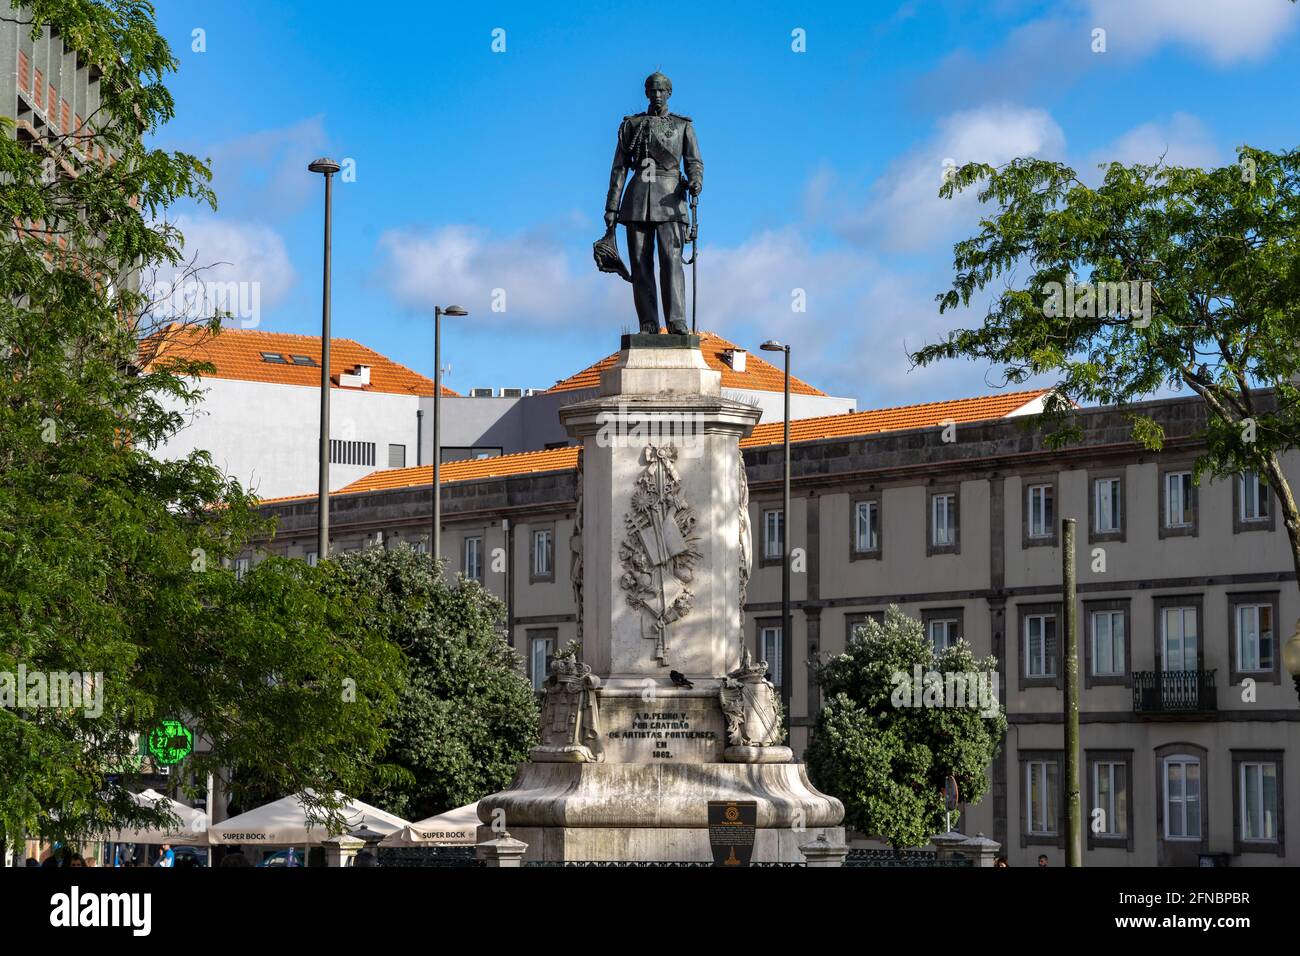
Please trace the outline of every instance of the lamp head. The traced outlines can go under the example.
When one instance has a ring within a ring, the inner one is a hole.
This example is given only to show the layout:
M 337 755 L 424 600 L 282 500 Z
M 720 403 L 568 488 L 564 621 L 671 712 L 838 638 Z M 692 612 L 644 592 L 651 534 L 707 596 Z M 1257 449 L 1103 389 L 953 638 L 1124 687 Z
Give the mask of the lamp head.
M 460 317 L 469 315 L 467 310 L 460 306 L 456 305 L 450 305 L 440 310 L 443 315 Z
M 788 351 L 789 347 L 776 340 L 769 340 L 761 344 L 760 348 L 765 351 L 774 352 L 781 352 Z
M 1282 659 L 1284 668 L 1295 678 L 1300 682 L 1300 620 L 1298 620 L 1295 631 L 1285 643 L 1282 648 Z
M 330 175 L 338 172 L 341 168 L 337 162 L 327 157 L 322 157 L 315 160 L 308 165 L 309 171 Z

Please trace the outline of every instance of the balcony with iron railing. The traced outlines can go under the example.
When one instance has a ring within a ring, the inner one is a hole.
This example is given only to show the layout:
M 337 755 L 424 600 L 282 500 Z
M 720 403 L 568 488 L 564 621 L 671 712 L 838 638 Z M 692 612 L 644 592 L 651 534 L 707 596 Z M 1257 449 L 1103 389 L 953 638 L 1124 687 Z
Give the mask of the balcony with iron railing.
M 1201 714 L 1214 712 L 1218 709 L 1214 670 L 1192 670 L 1136 671 L 1132 673 L 1133 708 L 1135 713 L 1158 714 Z

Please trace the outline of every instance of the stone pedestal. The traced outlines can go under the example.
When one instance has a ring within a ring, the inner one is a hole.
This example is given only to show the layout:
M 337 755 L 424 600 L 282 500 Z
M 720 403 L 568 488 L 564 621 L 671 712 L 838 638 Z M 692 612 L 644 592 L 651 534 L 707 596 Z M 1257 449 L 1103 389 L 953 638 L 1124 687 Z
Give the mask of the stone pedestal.
M 527 845 L 524 860 L 646 860 L 650 861 L 711 860 L 707 812 L 710 800 L 755 801 L 758 809 L 753 862 L 803 862 L 800 846 L 825 835 L 828 845 L 843 846 L 842 804 L 812 788 L 803 765 L 794 762 L 749 764 L 713 763 L 690 764 L 664 761 L 656 763 L 523 764 L 509 790 L 484 798 L 479 805 L 480 820 L 490 820 L 495 809 L 503 809 L 510 834 Z M 478 840 L 485 842 L 497 836 L 487 824 L 479 827 Z
M 747 489 L 739 444 L 761 416 L 758 408 L 721 397 L 721 374 L 708 367 L 693 336 L 626 335 L 617 363 L 602 373 L 599 396 L 563 407 L 559 415 L 570 435 L 582 441 L 576 538 L 572 542 L 582 650 L 581 661 L 558 659 L 548 681 L 541 744 L 507 790 L 479 801 L 479 819 L 489 825 L 500 810 L 511 833 L 528 846 L 525 860 L 710 860 L 708 803 L 721 800 L 754 801 L 758 809 L 753 861 L 801 862 L 800 846 L 823 837 L 825 845 L 843 845 L 842 804 L 816 791 L 782 739 L 777 699 L 762 662 L 753 662 L 744 647 L 743 608 L 751 558 Z M 478 839 L 492 840 L 492 829 L 483 825 Z
M 344 834 L 322 841 L 327 867 L 349 867 L 356 856 L 366 845 L 365 840 Z

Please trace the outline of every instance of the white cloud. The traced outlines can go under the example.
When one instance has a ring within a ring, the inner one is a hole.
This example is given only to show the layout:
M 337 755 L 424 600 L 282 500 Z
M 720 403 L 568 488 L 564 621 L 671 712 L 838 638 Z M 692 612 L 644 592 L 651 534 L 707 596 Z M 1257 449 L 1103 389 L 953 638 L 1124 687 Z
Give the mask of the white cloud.
M 282 302 L 297 279 L 281 235 L 267 225 L 226 219 L 181 216 L 174 223 L 184 236 L 182 267 L 162 269 L 148 281 L 150 298 L 159 302 L 154 311 L 159 317 L 197 319 L 215 308 L 230 312 L 244 328 L 260 325 L 263 311 Z
M 946 162 L 958 166 L 974 161 L 999 165 L 1019 156 L 1059 159 L 1063 157 L 1065 140 L 1062 130 L 1045 110 L 1001 104 L 955 113 L 941 120 L 933 138 L 896 160 L 872 186 L 866 207 L 860 214 L 841 223 L 841 230 L 861 242 L 893 251 L 916 250 L 948 237 L 954 228 L 973 223 L 978 201 L 970 189 L 948 200 L 938 197 Z
M 607 301 L 613 287 L 628 288 L 616 277 L 599 274 L 589 259 L 579 265 L 558 237 L 545 230 L 499 237 L 482 228 L 457 224 L 428 229 L 407 228 L 387 230 L 379 237 L 379 280 L 400 304 L 416 310 L 430 311 L 435 304 L 458 303 L 471 311 L 477 324 L 495 321 L 549 325 L 581 319 Z
M 865 408 L 983 394 L 991 390 L 983 370 L 968 362 L 909 371 L 907 352 L 945 334 L 959 319 L 939 313 L 933 296 L 951 280 L 941 269 L 925 275 L 901 274 L 881 264 L 870 250 L 843 243 L 816 243 L 805 228 L 790 226 L 757 233 L 737 245 L 700 245 L 698 325 L 752 350 L 769 337 L 793 343 L 793 371 L 798 377 L 833 394 L 858 397 Z M 635 327 L 630 285 L 597 272 L 582 247 L 547 233 L 501 236 L 462 224 L 434 228 L 393 230 L 380 237 L 378 278 L 398 303 L 428 313 L 435 303 L 459 303 L 472 311 L 474 327 L 508 322 L 511 351 L 526 355 L 531 343 L 548 343 L 576 328 L 598 330 L 603 344 L 621 327 Z M 491 312 L 491 289 L 506 288 L 508 309 L 504 314 Z M 804 312 L 791 309 L 797 290 L 807 304 Z M 969 142 L 960 126 L 953 142 Z
M 321 117 L 313 117 L 282 128 L 266 130 L 225 141 L 198 151 L 210 158 L 214 188 L 223 201 L 223 209 L 238 215 L 254 215 L 263 218 L 275 213 L 293 213 L 310 201 L 318 199 L 321 189 L 319 178 L 306 172 L 306 165 L 326 151 L 327 138 Z M 348 157 L 335 156 L 340 162 Z
M 1106 0 L 1089 0 L 1089 13 L 1093 25 L 1107 30 L 1107 51 L 1147 56 L 1167 44 L 1184 45 L 1207 55 L 1218 65 L 1262 58 L 1271 53 L 1286 35 L 1294 29 L 1300 14 L 1295 5 L 1280 0 Z
M 1167 123 L 1154 121 L 1142 124 L 1124 133 L 1112 142 L 1090 154 L 1081 172 L 1093 175 L 1100 164 L 1111 162 L 1153 164 L 1163 156 L 1164 164 L 1193 167 L 1214 167 L 1221 164 L 1222 156 L 1209 130 L 1197 117 L 1181 112 L 1172 115 Z

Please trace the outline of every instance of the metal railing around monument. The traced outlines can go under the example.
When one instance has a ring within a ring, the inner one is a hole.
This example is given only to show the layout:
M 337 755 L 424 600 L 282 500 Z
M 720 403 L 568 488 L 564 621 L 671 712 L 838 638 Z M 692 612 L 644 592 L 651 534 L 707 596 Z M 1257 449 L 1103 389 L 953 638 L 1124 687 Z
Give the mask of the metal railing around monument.
M 946 858 L 940 858 L 935 850 L 850 849 L 843 865 L 847 867 L 865 868 L 870 867 L 936 867 L 959 868 L 974 867 L 975 859 L 959 853 Z

